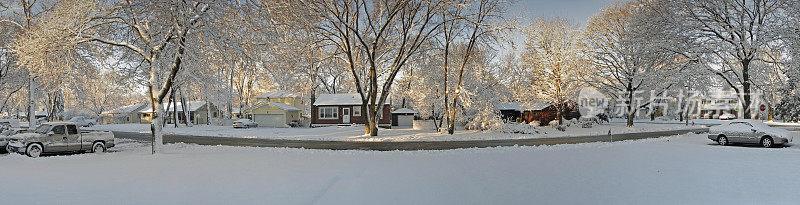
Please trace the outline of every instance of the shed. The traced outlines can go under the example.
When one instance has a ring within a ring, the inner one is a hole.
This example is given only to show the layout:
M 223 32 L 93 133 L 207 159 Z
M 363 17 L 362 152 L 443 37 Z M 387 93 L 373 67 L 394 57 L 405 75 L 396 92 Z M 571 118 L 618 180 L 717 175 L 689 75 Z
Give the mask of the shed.
M 414 117 L 418 112 L 415 111 L 407 108 L 401 108 L 392 112 L 392 126 L 412 126 L 413 124 Z

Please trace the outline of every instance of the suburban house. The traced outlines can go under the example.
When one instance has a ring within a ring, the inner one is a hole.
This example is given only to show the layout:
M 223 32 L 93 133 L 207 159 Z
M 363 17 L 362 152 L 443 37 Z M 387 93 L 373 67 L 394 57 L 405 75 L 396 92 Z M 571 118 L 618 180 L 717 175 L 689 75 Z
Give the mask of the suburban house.
M 290 91 L 283 90 L 279 90 L 266 93 L 255 97 L 259 102 L 249 108 L 242 110 L 242 114 L 246 115 L 246 118 L 252 119 L 262 127 L 287 127 L 290 125 L 295 126 L 299 124 L 301 120 L 302 110 L 301 108 L 304 107 L 303 101 L 301 96 Z
M 208 115 L 209 117 L 208 109 L 210 108 L 212 118 L 219 118 L 221 115 L 218 109 L 215 105 L 209 103 L 202 101 L 193 101 L 187 103 L 187 106 L 189 114 L 189 121 L 193 124 L 208 124 Z M 162 105 L 162 109 L 167 109 L 165 112 L 167 116 L 167 123 L 174 123 L 173 111 L 177 109 L 178 115 L 177 115 L 179 122 L 184 122 L 183 106 L 182 106 L 181 102 L 175 102 L 176 107 L 171 107 L 174 105 L 169 105 L 169 110 L 166 103 Z M 140 115 L 141 123 L 150 123 L 152 116 L 153 111 L 151 106 L 144 106 L 148 108 L 139 111 Z M 210 107 L 206 106 L 210 104 Z
M 362 113 L 362 102 L 359 94 L 321 94 L 312 105 L 311 114 L 311 127 L 318 126 L 342 125 L 355 124 L 366 124 L 366 114 Z M 391 100 L 387 99 L 383 107 L 382 111 L 378 113 L 378 125 L 384 127 L 388 127 L 392 125 L 391 112 Z
M 129 105 L 102 112 L 100 116 L 102 120 L 103 124 L 113 124 L 136 123 L 141 123 L 141 117 L 139 112 L 147 107 L 146 104 L 136 104 L 134 105 Z
M 406 108 L 401 108 L 394 111 L 392 111 L 392 126 L 413 126 L 413 120 L 415 119 L 415 115 L 418 114 L 416 111 Z
M 524 103 L 505 103 L 496 105 L 496 108 L 500 111 L 500 115 L 503 120 L 507 122 L 511 122 L 530 123 L 535 121 L 540 123 L 543 126 L 549 125 L 551 121 L 557 120 L 557 109 L 555 105 L 550 103 L 544 103 L 540 102 L 527 105 Z M 581 117 L 577 110 L 574 103 L 567 103 L 565 106 L 564 115 L 564 119 L 571 119 Z

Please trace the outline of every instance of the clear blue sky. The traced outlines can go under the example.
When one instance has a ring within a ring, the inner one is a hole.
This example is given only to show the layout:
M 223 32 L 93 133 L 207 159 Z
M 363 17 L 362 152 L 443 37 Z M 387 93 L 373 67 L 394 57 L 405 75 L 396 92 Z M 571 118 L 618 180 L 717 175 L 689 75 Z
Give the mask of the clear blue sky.
M 518 0 L 513 8 L 509 9 L 515 13 L 520 14 L 527 18 L 522 23 L 529 22 L 531 18 L 544 17 L 562 17 L 584 26 L 588 18 L 595 14 L 599 13 L 600 9 L 618 0 Z

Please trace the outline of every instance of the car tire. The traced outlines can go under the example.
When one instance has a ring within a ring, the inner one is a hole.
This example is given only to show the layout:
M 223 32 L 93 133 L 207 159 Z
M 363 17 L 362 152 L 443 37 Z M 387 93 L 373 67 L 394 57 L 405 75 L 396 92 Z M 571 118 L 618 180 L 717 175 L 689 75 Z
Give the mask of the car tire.
M 726 146 L 730 144 L 730 143 L 727 137 L 723 135 L 719 136 L 717 140 L 718 144 L 722 146 Z
M 30 157 L 35 158 L 39 157 L 43 153 L 43 149 L 41 145 L 36 143 L 31 143 L 33 144 L 28 145 L 25 151 L 25 154 Z
M 92 146 L 91 152 L 94 153 L 102 153 L 106 151 L 106 147 L 104 143 L 102 142 L 95 142 Z
M 763 137 L 760 141 L 760 145 L 765 148 L 769 148 L 774 146 L 774 141 L 771 137 L 765 136 L 767 137 Z

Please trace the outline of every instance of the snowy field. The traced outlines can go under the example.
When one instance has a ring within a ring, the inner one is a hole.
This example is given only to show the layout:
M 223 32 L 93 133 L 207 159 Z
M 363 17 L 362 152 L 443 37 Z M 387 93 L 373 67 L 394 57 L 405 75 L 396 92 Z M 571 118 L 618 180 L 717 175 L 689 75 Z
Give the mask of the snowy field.
M 364 126 L 359 126 L 304 128 L 262 128 L 236 129 L 229 126 L 216 126 L 198 125 L 191 127 L 181 126 L 177 128 L 171 125 L 165 127 L 164 132 L 170 134 L 201 136 L 229 137 L 277 139 L 307 140 L 344 141 L 440 141 L 473 140 L 520 139 L 555 137 L 566 137 L 596 135 L 605 135 L 611 130 L 613 134 L 653 131 L 662 131 L 698 128 L 702 125 L 688 126 L 680 124 L 648 123 L 642 123 L 632 127 L 625 127 L 624 123 L 614 123 L 598 125 L 591 128 L 570 127 L 566 132 L 559 131 L 552 127 L 538 127 L 534 128 L 540 133 L 526 134 L 509 133 L 498 131 L 477 131 L 459 130 L 453 135 L 432 131 L 426 131 L 414 130 L 409 127 L 396 127 L 392 129 L 380 129 L 378 137 L 363 136 Z M 149 124 L 111 124 L 107 125 L 97 125 L 87 129 L 124 132 L 150 133 Z
M 439 151 L 393 151 L 389 152 L 312 150 L 277 148 L 254 148 L 176 144 L 166 145 L 165 153 L 150 156 L 148 146 L 137 142 L 123 141 L 109 153 L 68 155 L 34 158 L 13 154 L 0 156 L 0 177 L 5 187 L 0 193 L 3 203 L 50 204 L 230 204 L 234 203 L 255 204 L 724 204 L 798 204 L 800 200 L 800 146 L 770 149 L 751 147 L 725 147 L 714 145 L 702 135 L 691 135 L 623 142 L 529 147 L 512 147 Z

